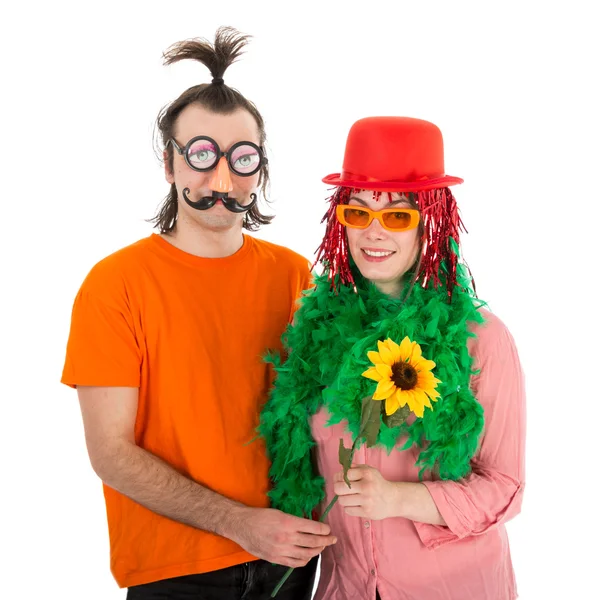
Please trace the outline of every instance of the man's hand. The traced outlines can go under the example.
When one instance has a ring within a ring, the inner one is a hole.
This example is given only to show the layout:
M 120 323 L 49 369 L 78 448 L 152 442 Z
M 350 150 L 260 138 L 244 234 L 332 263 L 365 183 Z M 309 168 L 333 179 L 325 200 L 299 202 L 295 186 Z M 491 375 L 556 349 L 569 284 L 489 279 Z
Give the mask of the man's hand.
M 300 567 L 305 565 L 315 556 L 321 553 L 325 547 L 335 543 L 337 538 L 330 535 L 330 528 L 326 524 L 289 515 L 274 509 L 268 509 L 244 507 L 236 510 L 236 530 L 227 535 L 247 551 L 255 556 L 270 562 L 291 567 Z
M 334 475 L 334 491 L 339 497 L 338 502 L 343 507 L 347 515 L 373 520 L 379 520 L 399 515 L 399 487 L 396 483 L 386 480 L 377 469 L 367 465 L 354 465 L 348 471 L 347 476 L 351 484 L 350 489 L 344 480 L 342 471 Z

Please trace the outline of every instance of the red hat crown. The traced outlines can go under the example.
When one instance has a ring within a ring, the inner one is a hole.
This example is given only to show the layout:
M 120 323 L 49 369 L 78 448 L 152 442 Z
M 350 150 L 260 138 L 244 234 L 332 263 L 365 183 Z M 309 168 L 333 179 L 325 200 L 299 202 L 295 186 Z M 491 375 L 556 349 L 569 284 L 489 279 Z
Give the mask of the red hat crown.
M 427 121 L 406 117 L 368 117 L 355 122 L 350 131 L 347 139 L 342 172 L 329 175 L 322 180 L 331 185 L 382 191 L 419 191 L 446 187 L 464 182 L 461 178 L 445 175 L 442 133 L 437 126 Z

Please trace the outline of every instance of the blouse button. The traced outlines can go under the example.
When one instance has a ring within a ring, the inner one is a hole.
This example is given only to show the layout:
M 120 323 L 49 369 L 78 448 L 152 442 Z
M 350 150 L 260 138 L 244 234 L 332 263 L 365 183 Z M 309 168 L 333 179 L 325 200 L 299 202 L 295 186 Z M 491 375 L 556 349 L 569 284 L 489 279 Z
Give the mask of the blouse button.
M 374 576 L 376 574 L 375 569 L 371 569 L 370 573 Z
M 364 527 L 367 528 L 371 527 L 370 526 L 370 522 L 369 521 L 365 521 L 364 523 Z

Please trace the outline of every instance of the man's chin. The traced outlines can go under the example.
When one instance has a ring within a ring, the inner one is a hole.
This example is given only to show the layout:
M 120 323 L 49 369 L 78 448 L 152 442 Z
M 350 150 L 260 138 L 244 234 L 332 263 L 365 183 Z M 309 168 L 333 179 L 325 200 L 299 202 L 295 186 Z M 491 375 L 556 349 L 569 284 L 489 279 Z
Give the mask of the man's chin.
M 190 207 L 184 203 L 180 208 L 180 216 L 190 223 L 207 230 L 222 232 L 240 226 L 243 216 L 241 213 L 234 213 L 230 211 L 219 201 L 209 209 L 205 210 L 197 210 Z
M 221 206 L 219 210 L 213 210 L 218 207 L 215 206 L 202 214 L 195 215 L 195 220 L 205 228 L 215 231 L 225 231 L 239 226 L 241 220 L 241 216 L 230 212 L 225 207 Z

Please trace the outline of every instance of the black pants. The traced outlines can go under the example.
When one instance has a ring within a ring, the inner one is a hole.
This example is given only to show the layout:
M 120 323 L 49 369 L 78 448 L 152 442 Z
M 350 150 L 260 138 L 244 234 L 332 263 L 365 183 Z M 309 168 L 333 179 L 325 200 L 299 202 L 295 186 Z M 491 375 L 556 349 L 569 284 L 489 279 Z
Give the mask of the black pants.
M 270 563 L 262 560 L 258 560 L 207 573 L 190 575 L 129 587 L 126 600 L 269 600 L 271 593 L 287 570 L 285 566 L 274 566 Z M 305 567 L 296 568 L 292 573 L 276 596 L 276 600 L 311 600 L 318 557 L 314 557 Z

